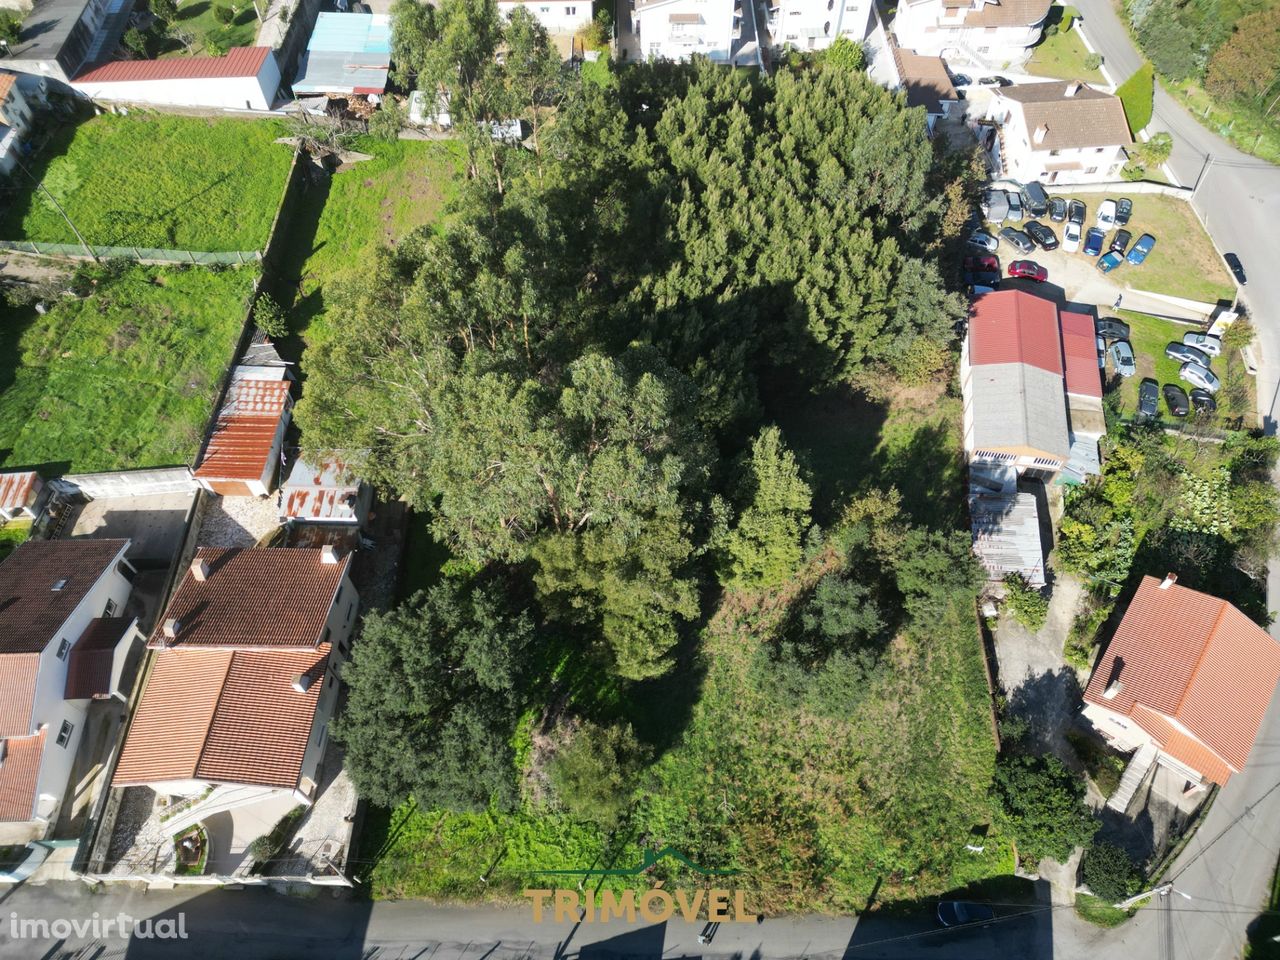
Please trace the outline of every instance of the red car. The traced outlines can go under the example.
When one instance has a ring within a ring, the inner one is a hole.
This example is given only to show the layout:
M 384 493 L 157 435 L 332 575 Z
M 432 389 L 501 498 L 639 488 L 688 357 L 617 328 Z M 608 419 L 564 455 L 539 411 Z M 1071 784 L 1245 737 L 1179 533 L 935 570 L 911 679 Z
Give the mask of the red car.
M 998 273 L 1000 269 L 998 257 L 986 255 L 987 256 L 973 256 L 964 258 L 963 265 L 964 270 L 968 272 L 989 271 Z
M 1046 269 L 1034 261 L 1028 260 L 1018 260 L 1010 263 L 1008 269 L 1008 276 L 1042 282 L 1047 279 L 1048 273 Z

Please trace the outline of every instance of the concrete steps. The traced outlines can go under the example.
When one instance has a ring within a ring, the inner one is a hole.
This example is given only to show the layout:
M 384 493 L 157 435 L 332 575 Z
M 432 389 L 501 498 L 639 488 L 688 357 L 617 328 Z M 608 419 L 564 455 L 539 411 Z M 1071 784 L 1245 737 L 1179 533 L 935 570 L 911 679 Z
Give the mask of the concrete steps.
M 1127 765 L 1117 789 L 1107 801 L 1106 807 L 1120 813 L 1124 813 L 1133 797 L 1151 769 L 1155 762 L 1158 751 L 1152 744 L 1146 744 L 1137 750 Z

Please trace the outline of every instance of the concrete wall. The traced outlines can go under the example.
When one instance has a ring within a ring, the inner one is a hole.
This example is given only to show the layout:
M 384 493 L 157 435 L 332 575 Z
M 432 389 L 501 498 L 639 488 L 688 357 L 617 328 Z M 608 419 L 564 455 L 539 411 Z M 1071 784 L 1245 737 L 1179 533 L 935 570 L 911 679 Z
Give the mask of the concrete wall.
M 202 107 L 228 109 L 270 110 L 282 77 L 274 55 L 268 55 L 257 77 L 198 79 L 174 79 L 102 82 L 75 82 L 71 84 L 76 91 L 94 100 L 167 106 Z
M 82 495 L 90 500 L 117 497 L 125 497 L 161 494 L 194 492 L 198 487 L 188 467 L 182 467 L 105 472 L 90 474 L 69 474 L 50 482 L 61 494 Z

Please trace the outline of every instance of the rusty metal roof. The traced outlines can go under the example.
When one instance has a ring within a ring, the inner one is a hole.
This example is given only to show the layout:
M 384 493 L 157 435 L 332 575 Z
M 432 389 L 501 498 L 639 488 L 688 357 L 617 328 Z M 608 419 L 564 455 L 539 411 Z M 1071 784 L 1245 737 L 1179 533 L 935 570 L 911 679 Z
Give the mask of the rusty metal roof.
M 36 793 L 46 733 L 43 727 L 36 735 L 0 740 L 0 748 L 3 752 L 3 761 L 0 765 L 0 821 L 25 821 L 34 817 Z
M 269 467 L 279 423 L 291 407 L 290 386 L 282 368 L 261 368 L 239 367 L 235 373 L 194 476 L 204 479 L 258 480 Z M 280 379 L 260 379 L 252 374 L 259 371 L 271 371 L 279 374 Z
M 16 510 L 24 508 L 30 503 L 36 487 L 40 482 L 40 476 L 34 471 L 19 471 L 15 472 L 0 473 L 0 509 L 7 510 Z
M 315 466 L 301 458 L 295 462 L 281 490 L 282 516 L 297 519 L 359 521 L 358 510 L 362 484 L 344 460 L 336 456 L 316 460 Z

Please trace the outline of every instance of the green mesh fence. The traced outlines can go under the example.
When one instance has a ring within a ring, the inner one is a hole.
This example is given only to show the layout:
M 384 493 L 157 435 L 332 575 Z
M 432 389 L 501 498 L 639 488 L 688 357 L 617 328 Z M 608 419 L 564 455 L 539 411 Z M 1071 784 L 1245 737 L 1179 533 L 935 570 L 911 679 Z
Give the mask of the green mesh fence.
M 261 251 L 201 252 L 155 248 L 115 246 L 91 246 L 93 253 L 98 259 L 124 258 L 147 262 L 204 265 L 228 264 L 232 265 L 253 263 L 262 259 Z M 86 247 L 77 244 L 43 243 L 31 241 L 12 241 L 0 240 L 0 249 L 56 257 L 87 258 Z

